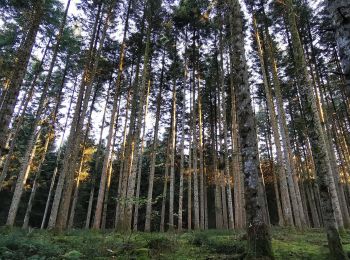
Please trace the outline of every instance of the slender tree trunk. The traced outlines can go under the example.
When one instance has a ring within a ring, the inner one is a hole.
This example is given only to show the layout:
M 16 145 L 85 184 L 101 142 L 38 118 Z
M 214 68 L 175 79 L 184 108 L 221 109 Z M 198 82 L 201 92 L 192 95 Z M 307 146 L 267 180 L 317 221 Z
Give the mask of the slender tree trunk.
M 193 73 L 193 85 L 192 92 L 193 90 L 192 101 L 193 105 L 192 118 L 192 124 L 193 146 L 193 181 L 194 215 L 194 229 L 198 230 L 200 227 L 200 210 L 199 199 L 198 180 L 197 163 L 198 159 L 197 150 L 198 146 L 197 139 L 197 115 L 195 106 L 196 86 L 196 79 L 195 72 L 196 74 L 195 66 L 194 66 Z M 196 45 L 195 41 L 196 37 L 196 33 L 194 30 L 193 37 L 193 52 L 195 55 Z M 193 66 L 194 64 L 195 65 L 196 61 L 193 61 Z
M 165 220 L 165 210 L 166 204 L 167 190 L 169 174 L 169 161 L 170 145 L 170 140 L 168 140 L 166 154 L 165 165 L 164 180 L 162 198 L 161 216 L 160 225 L 160 232 L 164 232 Z
M 101 223 L 102 212 L 104 196 L 107 179 L 108 166 L 109 166 L 111 160 L 113 139 L 115 128 L 115 122 L 117 110 L 118 101 L 118 97 L 120 90 L 121 85 L 122 75 L 124 64 L 125 43 L 127 34 L 127 31 L 129 27 L 129 17 L 130 11 L 131 1 L 129 1 L 128 6 L 124 28 L 123 39 L 121 46 L 119 60 L 118 73 L 114 98 L 112 110 L 111 115 L 109 130 L 108 134 L 107 145 L 106 144 L 107 149 L 105 153 L 104 158 L 100 184 L 96 205 L 95 215 L 94 219 L 93 228 L 96 229 L 100 229 Z
M 138 172 L 137 176 L 136 193 L 136 200 L 134 214 L 134 222 L 133 227 L 134 231 L 138 231 L 138 221 L 139 203 L 140 191 L 141 183 L 142 171 L 143 161 L 144 145 L 144 141 L 146 133 L 146 129 L 148 112 L 149 95 L 150 89 L 150 80 L 149 83 L 146 99 L 145 107 L 145 111 L 143 121 L 143 126 L 141 142 L 141 147 L 139 151 L 138 160 Z
M 165 51 L 163 51 L 162 63 L 162 67 L 160 77 L 159 91 L 157 96 L 156 115 L 154 131 L 153 142 L 151 150 L 150 169 L 148 183 L 147 202 L 146 206 L 145 227 L 145 231 L 147 232 L 151 231 L 151 226 L 152 204 L 153 194 L 154 178 L 156 158 L 158 147 L 158 135 L 159 125 L 161 114 L 162 95 L 163 91 L 164 70 L 165 62 Z
M 176 141 L 176 97 L 176 80 L 175 78 L 173 83 L 172 98 L 172 105 L 171 118 L 172 116 L 171 123 L 171 136 L 170 157 L 170 164 L 169 195 L 169 229 L 170 231 L 174 230 L 174 196 L 175 174 L 175 163 Z
M 104 107 L 102 121 L 100 133 L 99 138 L 99 142 L 97 148 L 96 154 L 97 156 L 94 171 L 95 176 L 92 177 L 92 181 L 91 186 L 89 199 L 87 212 L 85 224 L 85 229 L 88 229 L 90 226 L 92 209 L 93 201 L 95 190 L 95 186 L 97 171 L 98 171 L 101 158 L 99 154 L 101 152 L 102 148 L 102 141 L 106 118 L 106 113 L 109 101 L 110 96 L 111 84 L 112 86 L 111 81 L 107 92 L 105 105 Z
M 187 228 L 188 230 L 192 230 L 192 137 L 193 127 L 192 120 L 193 120 L 190 116 L 189 122 L 190 127 L 189 140 L 189 165 L 188 170 L 187 189 L 188 189 L 187 196 L 188 199 L 187 204 Z M 191 88 L 190 90 L 190 115 L 192 114 L 192 108 L 193 110 L 192 101 L 193 101 Z
M 227 120 L 227 113 L 226 104 L 224 76 L 224 62 L 223 49 L 222 28 L 220 28 L 219 43 L 219 52 L 220 60 L 219 64 L 220 90 L 220 94 L 218 94 L 222 96 L 222 116 L 224 141 L 223 146 L 224 163 L 225 167 L 224 169 L 225 181 L 225 187 L 227 195 L 228 213 L 229 219 L 228 217 L 229 222 L 228 229 L 234 229 L 234 225 L 233 206 L 231 188 L 231 180 L 230 167 L 228 149 L 228 134 L 227 127 L 228 129 Z
M 129 114 L 130 97 L 131 91 L 131 86 L 132 76 L 130 79 L 130 88 L 128 92 L 128 94 L 126 106 L 126 112 L 124 126 L 123 140 L 120 157 L 121 159 L 118 182 L 117 199 L 115 217 L 115 228 L 117 228 L 117 224 L 119 219 L 121 204 L 124 203 L 121 199 L 122 189 L 122 185 L 126 185 L 124 181 L 126 179 L 123 173 L 124 166 L 125 160 L 126 145 L 127 131 L 128 130 L 127 126 Z M 138 73 L 135 74 L 138 75 Z
M 184 181 L 185 163 L 185 157 L 184 153 L 185 147 L 185 127 L 186 105 L 186 90 L 188 73 L 187 60 L 187 56 L 185 56 L 185 64 L 184 81 L 182 95 L 182 105 L 181 126 L 181 131 L 180 160 L 180 170 L 179 191 L 178 212 L 178 231 L 182 231 L 183 225 L 183 185 Z M 187 30 L 185 33 L 185 54 L 187 50 Z
M 48 126 L 48 131 L 45 142 L 43 148 L 42 154 L 37 169 L 31 192 L 26 211 L 22 228 L 26 229 L 28 226 L 33 203 L 39 183 L 38 182 L 42 171 L 42 167 L 46 157 L 48 149 L 50 144 L 54 138 L 55 134 L 55 127 L 59 107 L 62 101 L 62 93 L 65 83 L 68 70 L 69 62 L 69 55 L 68 55 L 65 68 L 63 74 L 62 82 L 60 87 L 58 96 L 57 96 L 55 108 L 52 112 L 50 118 L 51 116 L 51 121 L 49 127 Z
M 287 176 L 284 166 L 281 142 L 280 137 L 275 109 L 273 100 L 268 82 L 262 47 L 258 30 L 255 18 L 254 17 L 254 22 L 255 34 L 262 71 L 264 83 L 264 86 L 269 114 L 269 116 L 273 132 L 275 146 L 276 146 L 277 157 L 277 161 L 275 166 L 278 177 L 279 175 L 280 182 L 282 202 L 282 207 L 284 215 L 284 221 L 287 226 L 294 226 L 293 219 L 293 214 L 294 216 L 296 226 L 300 229 L 301 227 L 301 221 L 293 181 L 291 176 Z M 290 201 L 292 201 L 293 211 L 291 206 Z M 292 174 L 289 171 L 288 174 Z M 288 187 L 289 185 L 289 193 L 288 191 Z M 288 186 L 287 184 L 288 179 Z
M 6 179 L 10 164 L 13 154 L 16 142 L 21 129 L 22 129 L 23 123 L 25 116 L 26 111 L 28 107 L 29 103 L 33 96 L 38 77 L 39 77 L 41 72 L 42 72 L 42 68 L 49 46 L 50 41 L 45 49 L 43 56 L 40 63 L 39 68 L 34 77 L 31 84 L 30 88 L 26 94 L 22 101 L 21 107 L 21 111 L 16 119 L 16 127 L 13 128 L 10 133 L 8 137 L 8 140 L 12 139 L 9 150 L 4 161 L 0 154 L 0 167 L 2 166 L 2 171 L 0 177 L 0 191 L 2 188 L 2 184 L 5 179 Z
M 71 109 L 75 93 L 75 91 L 77 83 L 77 78 L 79 77 L 76 77 L 74 84 L 73 91 L 71 96 L 69 105 L 66 118 L 64 127 L 63 128 L 63 132 L 57 155 L 55 166 L 51 180 L 48 196 L 46 201 L 45 208 L 43 216 L 41 225 L 41 229 L 43 229 L 45 225 L 46 220 L 49 207 L 51 199 L 51 197 L 55 182 L 59 164 L 60 159 L 62 150 L 63 142 L 67 128 L 69 118 L 71 113 Z

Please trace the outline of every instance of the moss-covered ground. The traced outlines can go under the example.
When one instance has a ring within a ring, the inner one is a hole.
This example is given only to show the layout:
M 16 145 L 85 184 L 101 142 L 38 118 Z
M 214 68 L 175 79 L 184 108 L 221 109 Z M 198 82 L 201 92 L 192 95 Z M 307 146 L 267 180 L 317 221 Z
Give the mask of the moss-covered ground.
M 44 231 L 32 229 L 28 230 L 0 228 L 0 259 L 127 259 L 233 259 L 243 259 L 246 245 L 245 237 L 243 232 L 236 232 L 211 230 L 203 232 L 169 233 L 141 233 L 121 234 L 110 231 L 102 232 L 79 230 L 74 230 L 62 233 Z M 302 232 L 288 229 L 272 228 L 272 244 L 276 259 L 328 259 L 326 236 L 322 230 L 308 230 Z M 346 232 L 341 236 L 346 251 L 350 252 L 350 232 Z

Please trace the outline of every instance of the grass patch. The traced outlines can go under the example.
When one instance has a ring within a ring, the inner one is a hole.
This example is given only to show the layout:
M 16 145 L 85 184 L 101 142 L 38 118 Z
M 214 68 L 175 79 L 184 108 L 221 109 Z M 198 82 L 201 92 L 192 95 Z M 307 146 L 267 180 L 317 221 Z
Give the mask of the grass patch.
M 242 259 L 245 255 L 246 241 L 241 231 L 229 231 L 211 230 L 199 232 L 175 233 L 144 233 L 140 232 L 129 234 L 122 234 L 111 231 L 103 232 L 84 230 L 76 230 L 60 233 L 38 230 L 25 231 L 17 228 L 0 228 L 0 259 L 101 259 L 177 259 L 181 260 L 194 259 Z M 276 259 L 328 259 L 328 252 L 326 236 L 323 230 L 314 229 L 301 232 L 290 229 L 272 228 L 272 244 Z M 350 252 L 350 234 L 348 230 L 342 236 L 345 251 Z

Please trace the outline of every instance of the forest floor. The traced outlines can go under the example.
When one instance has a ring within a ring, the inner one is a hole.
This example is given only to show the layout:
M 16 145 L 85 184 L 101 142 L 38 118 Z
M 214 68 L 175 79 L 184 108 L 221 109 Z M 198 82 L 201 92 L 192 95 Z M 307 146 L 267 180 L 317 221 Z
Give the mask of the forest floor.
M 0 259 L 108 259 L 224 259 L 242 259 L 244 255 L 246 240 L 243 232 L 210 230 L 201 232 L 171 233 L 141 233 L 121 234 L 110 231 L 102 232 L 82 230 L 74 230 L 62 233 L 43 231 L 34 229 L 26 230 L 5 228 L 0 228 Z M 301 232 L 289 229 L 272 228 L 272 242 L 274 253 L 277 259 L 315 259 L 319 260 L 328 258 L 326 236 L 323 231 L 314 229 Z M 342 235 L 342 240 L 346 251 L 350 253 L 350 230 Z

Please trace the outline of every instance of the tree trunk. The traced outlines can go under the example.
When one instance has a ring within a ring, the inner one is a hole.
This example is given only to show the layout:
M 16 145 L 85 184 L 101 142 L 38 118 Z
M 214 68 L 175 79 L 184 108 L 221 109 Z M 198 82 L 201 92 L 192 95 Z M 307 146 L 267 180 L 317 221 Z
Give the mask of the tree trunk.
M 188 77 L 188 73 L 187 56 L 185 56 L 184 80 L 182 96 L 182 105 L 181 126 L 181 130 L 180 161 L 180 170 L 179 191 L 178 213 L 178 231 L 182 232 L 183 224 L 183 185 L 184 181 L 185 163 L 185 157 L 184 153 L 185 147 L 185 128 L 186 106 L 186 89 Z M 185 33 L 185 54 L 187 51 L 187 30 Z
M 134 222 L 133 227 L 134 231 L 138 231 L 138 222 L 139 202 L 140 191 L 142 172 L 143 161 L 144 145 L 144 141 L 146 133 L 146 129 L 148 112 L 149 95 L 150 89 L 150 80 L 149 82 L 148 89 L 146 99 L 145 107 L 145 111 L 143 121 L 143 126 L 141 142 L 141 147 L 139 151 L 138 158 L 138 172 L 137 176 L 136 193 L 136 198 L 134 214 Z
M 171 125 L 171 135 L 170 156 L 170 163 L 169 196 L 169 229 L 170 231 L 174 230 L 174 199 L 175 167 L 175 163 L 176 141 L 176 89 L 176 79 L 174 79 L 173 85 L 172 96 Z
M 35 2 L 31 16 L 30 26 L 28 32 L 25 37 L 22 43 L 17 52 L 13 70 L 7 85 L 6 84 L 2 92 L 0 108 L 0 158 L 2 157 L 4 150 L 6 146 L 7 138 L 9 127 L 11 120 L 16 104 L 22 82 L 26 73 L 26 69 L 28 64 L 38 31 L 43 18 L 45 1 L 41 0 Z
M 16 127 L 14 127 L 11 131 L 9 135 L 8 140 L 12 139 L 10 147 L 8 153 L 7 153 L 5 161 L 3 161 L 3 158 L 0 154 L 0 169 L 2 165 L 3 166 L 2 171 L 0 177 L 0 190 L 1 192 L 3 182 L 6 179 L 10 164 L 12 155 L 14 151 L 15 145 L 17 141 L 18 135 L 23 125 L 23 123 L 25 116 L 26 111 L 28 107 L 29 103 L 33 96 L 38 77 L 39 77 L 42 71 L 42 67 L 49 47 L 50 40 L 46 47 L 42 58 L 40 63 L 39 68 L 34 77 L 31 84 L 30 88 L 26 94 L 22 101 L 23 104 L 20 106 L 22 110 L 21 111 L 16 119 Z
M 41 173 L 43 164 L 45 160 L 47 153 L 50 142 L 51 143 L 55 136 L 55 127 L 54 127 L 56 123 L 59 107 L 62 101 L 62 93 L 65 83 L 68 70 L 69 62 L 69 55 L 67 56 L 66 65 L 63 74 L 62 82 L 60 87 L 58 96 L 57 96 L 55 108 L 52 112 L 50 118 L 51 116 L 51 121 L 49 124 L 48 131 L 45 142 L 43 148 L 42 154 L 37 169 L 31 192 L 26 211 L 22 228 L 26 229 L 28 226 L 33 203 L 39 183 L 38 183 Z
M 109 101 L 110 96 L 110 92 L 112 84 L 111 81 L 107 92 L 105 105 L 104 107 L 102 121 L 98 144 L 96 154 L 97 156 L 94 169 L 95 176 L 92 177 L 92 181 L 91 186 L 89 199 L 87 212 L 85 224 L 85 229 L 88 229 L 90 226 L 91 219 L 92 207 L 95 190 L 95 186 L 97 171 L 98 171 L 101 158 L 99 154 L 102 149 L 102 141 L 106 118 L 106 113 Z
M 312 88 L 310 83 L 309 76 L 301 42 L 296 24 L 295 15 L 293 8 L 293 4 L 291 0 L 286 0 L 287 15 L 289 27 L 291 32 L 294 58 L 296 71 L 295 71 L 298 84 L 306 122 L 308 134 L 315 163 L 317 177 L 323 213 L 323 218 L 327 233 L 328 243 L 331 257 L 335 259 L 347 259 L 342 246 L 332 205 L 332 199 L 329 190 L 329 177 L 331 173 L 331 168 L 329 162 L 329 158 L 323 133 Z
M 162 198 L 161 216 L 160 225 L 160 232 L 164 232 L 165 220 L 165 210 L 166 204 L 167 190 L 169 174 L 169 162 L 170 144 L 170 140 L 168 140 L 167 144 L 167 148 L 165 157 L 165 165 L 164 180 Z
M 99 190 L 96 205 L 94 221 L 93 226 L 94 229 L 100 229 L 104 197 L 107 179 L 108 167 L 110 163 L 112 154 L 112 149 L 113 139 L 115 128 L 115 122 L 118 104 L 118 96 L 120 91 L 121 85 L 122 75 L 124 64 L 124 55 L 126 46 L 125 43 L 126 39 L 127 31 L 129 27 L 129 17 L 130 11 L 131 1 L 129 1 L 127 10 L 126 14 L 126 18 L 124 27 L 123 38 L 121 45 L 119 60 L 118 71 L 112 110 L 111 114 L 106 150 L 104 157 L 103 166 L 102 170 Z
M 197 165 L 198 158 L 197 151 L 198 147 L 197 140 L 197 115 L 195 106 L 196 86 L 196 79 L 195 72 L 196 74 L 195 65 L 196 61 L 193 61 L 194 68 L 193 71 L 193 85 L 192 92 L 193 90 L 192 99 L 193 108 L 192 115 L 192 119 L 193 151 L 193 182 L 194 204 L 194 229 L 198 230 L 200 227 L 200 217 L 199 206 L 200 208 L 199 201 L 198 178 Z M 196 45 L 195 41 L 196 37 L 196 33 L 194 30 L 193 37 L 193 52 L 195 55 Z
M 233 208 L 231 188 L 231 180 L 230 167 L 228 149 L 228 138 L 227 111 L 226 106 L 225 87 L 224 76 L 225 78 L 224 71 L 224 63 L 223 48 L 224 50 L 222 35 L 222 24 L 220 30 L 219 43 L 219 52 L 220 60 L 219 64 L 220 90 L 219 95 L 223 96 L 222 97 L 222 116 L 224 141 L 223 146 L 224 163 L 225 187 L 227 195 L 228 213 L 229 219 L 228 217 L 229 222 L 228 229 L 234 229 L 234 223 Z
M 63 128 L 63 132 L 57 155 L 57 158 L 55 164 L 55 168 L 52 175 L 51 180 L 48 196 L 47 198 L 44 212 L 41 225 L 41 229 L 43 229 L 45 225 L 46 220 L 50 202 L 51 201 L 51 197 L 55 182 L 57 173 L 62 150 L 63 142 L 67 128 L 69 118 L 71 113 L 71 109 L 75 93 L 75 91 L 77 83 L 77 78 L 79 77 L 76 77 L 74 84 L 73 91 L 71 96 L 69 105 L 66 118 L 64 127 Z
M 160 77 L 159 91 L 157 96 L 156 115 L 154 131 L 153 142 L 151 150 L 150 169 L 149 177 L 148 182 L 147 203 L 146 206 L 145 227 L 145 231 L 147 232 L 151 231 L 151 224 L 152 206 L 153 192 L 154 180 L 155 166 L 156 158 L 158 147 L 158 135 L 159 125 L 161 114 L 162 95 L 163 89 L 164 72 L 165 60 L 165 51 L 163 51 L 162 63 L 162 67 Z
M 328 9 L 333 21 L 333 27 L 335 31 L 335 36 L 338 47 L 338 51 L 340 60 L 342 66 L 342 70 L 344 74 L 346 85 L 346 93 L 349 98 L 350 96 L 350 29 L 349 31 L 350 24 L 350 3 L 346 0 L 328 0 Z
M 301 222 L 298 205 L 297 203 L 293 180 L 292 181 L 292 176 L 286 176 L 286 172 L 284 166 L 281 142 L 280 137 L 275 109 L 273 100 L 268 82 L 265 64 L 262 47 L 258 30 L 255 18 L 254 19 L 254 24 L 255 34 L 260 62 L 262 72 L 267 103 L 269 113 L 269 117 L 273 131 L 274 141 L 276 148 L 277 160 L 275 168 L 280 180 L 280 184 L 282 201 L 282 207 L 284 215 L 284 221 L 287 226 L 294 226 L 293 219 L 294 214 L 295 224 L 300 230 L 301 226 Z M 292 201 L 293 211 L 291 207 L 290 200 Z M 292 174 L 289 171 L 288 174 Z M 287 185 L 287 179 L 289 184 Z M 288 187 L 289 185 L 289 193 L 288 191 Z
M 239 130 L 241 154 L 242 154 L 244 181 L 246 207 L 246 211 L 248 230 L 248 259 L 262 258 L 267 259 L 273 259 L 270 234 L 268 228 L 263 219 L 262 205 L 259 205 L 258 192 L 260 164 L 259 164 L 256 128 L 248 82 L 248 73 L 246 65 L 244 46 L 244 40 L 242 18 L 240 11 L 240 6 L 238 0 L 230 0 L 231 8 L 230 24 L 232 28 L 231 42 L 234 53 L 233 57 L 234 81 L 237 88 L 237 115 Z

